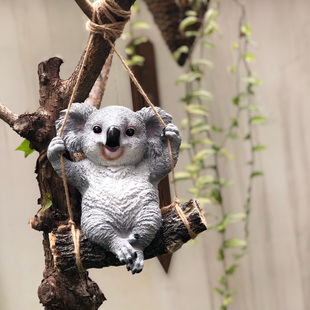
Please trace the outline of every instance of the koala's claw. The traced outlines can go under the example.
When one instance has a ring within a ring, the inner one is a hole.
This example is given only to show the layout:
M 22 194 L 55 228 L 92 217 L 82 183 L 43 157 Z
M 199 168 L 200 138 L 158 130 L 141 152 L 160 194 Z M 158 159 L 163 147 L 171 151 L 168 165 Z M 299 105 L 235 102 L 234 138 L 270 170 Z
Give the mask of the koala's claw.
M 133 264 L 134 261 L 137 255 L 135 250 L 129 243 L 125 243 L 120 246 L 120 247 L 115 253 L 117 257 L 122 264 L 130 265 Z

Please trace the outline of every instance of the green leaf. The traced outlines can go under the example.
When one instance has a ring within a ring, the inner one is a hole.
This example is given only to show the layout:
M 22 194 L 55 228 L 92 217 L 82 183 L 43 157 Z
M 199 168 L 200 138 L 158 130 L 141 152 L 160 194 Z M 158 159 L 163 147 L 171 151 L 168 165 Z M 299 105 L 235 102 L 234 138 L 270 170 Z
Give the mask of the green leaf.
M 244 138 L 244 140 L 249 140 L 251 137 L 250 133 L 249 135 L 248 133 Z
M 185 31 L 185 37 L 189 38 L 190 37 L 196 37 L 200 34 L 199 33 L 198 31 Z
M 44 197 L 45 203 L 45 205 L 41 208 L 40 212 L 42 213 L 46 211 L 47 209 L 51 207 L 52 203 L 51 198 L 49 193 L 46 193 Z
M 225 295 L 223 294 L 225 294 L 223 290 L 217 287 L 213 289 L 215 290 L 214 291 L 223 296 Z
M 234 127 L 239 127 L 238 119 L 237 119 L 233 117 L 230 118 L 231 122 L 231 126 Z
M 253 124 L 258 124 L 263 123 L 267 120 L 263 117 L 261 116 L 255 116 L 251 118 L 250 118 L 249 122 Z
M 193 10 L 189 10 L 185 12 L 185 15 L 188 16 L 197 16 L 197 12 Z
M 242 78 L 242 81 L 247 83 L 251 86 L 257 86 L 262 84 L 262 80 L 254 76 L 252 76 L 248 77 Z
M 214 21 L 209 21 L 206 26 L 203 32 L 203 35 L 207 36 L 211 35 L 214 31 L 219 31 L 219 28 L 216 22 Z
M 193 148 L 192 144 L 184 142 L 182 142 L 180 146 L 180 150 L 183 151 L 181 150 L 192 149 Z
M 215 45 L 211 42 L 205 40 L 204 39 L 201 43 L 202 46 L 210 49 L 214 49 L 215 47 Z
M 258 146 L 254 146 L 252 149 L 253 152 L 263 150 L 267 148 L 263 145 L 256 145 Z
M 243 57 L 246 62 L 252 62 L 256 60 L 255 56 L 253 54 L 249 53 L 245 53 L 244 52 Z
M 208 110 L 202 105 L 196 104 L 187 104 L 185 108 L 186 111 L 191 114 L 196 115 L 208 116 L 209 114 Z
M 191 62 L 191 66 L 195 67 L 196 69 L 196 67 L 201 65 L 211 68 L 213 68 L 213 63 L 210 61 L 206 59 L 196 59 Z
M 211 128 L 214 132 L 223 132 L 223 129 L 215 126 L 216 125 L 212 125 Z
M 219 276 L 218 281 L 220 284 L 225 285 L 226 285 L 227 281 L 227 280 L 226 276 Z
M 234 74 L 235 73 L 237 68 L 236 64 L 235 64 L 228 66 L 228 70 L 227 68 L 228 72 L 230 72 L 232 74 Z
M 243 247 L 247 245 L 247 242 L 244 240 L 236 238 L 230 238 L 232 239 L 225 240 L 223 244 L 224 248 L 228 248 Z
M 245 109 L 249 111 L 255 111 L 255 112 L 259 111 L 259 110 L 258 106 L 254 104 L 249 104 L 251 105 L 247 105 L 242 109 Z
M 200 81 L 202 77 L 202 73 L 197 71 L 192 71 L 194 72 L 185 73 L 180 76 L 179 77 L 176 82 L 177 85 L 181 83 L 190 83 L 196 80 Z
M 29 145 L 31 143 L 26 139 L 23 140 L 23 141 L 15 150 L 23 151 L 24 152 L 24 156 L 25 158 L 36 150 L 32 149 L 31 149 Z
M 134 46 L 130 45 L 131 46 L 127 46 L 125 50 L 126 54 L 129 55 L 133 55 L 135 53 L 135 49 Z
M 205 90 L 199 89 L 200 90 L 195 90 L 191 92 L 190 92 L 185 95 L 181 97 L 181 101 L 186 102 L 190 102 L 198 100 L 211 100 L 213 97 L 211 93 Z
M 199 165 L 195 164 L 189 164 L 185 166 L 186 171 L 187 171 L 192 174 L 193 173 L 197 173 L 200 169 Z
M 244 98 L 245 94 L 244 93 L 240 93 L 232 99 L 233 104 L 237 106 L 238 106 L 243 98 Z
M 225 298 L 225 300 L 223 301 L 223 305 L 226 306 L 232 302 L 232 298 L 230 297 L 229 297 Z M 228 309 L 226 307 L 223 309 Z
M 191 179 L 191 174 L 188 172 L 176 172 L 175 175 L 175 181 L 178 181 Z
M 127 64 L 130 66 L 138 65 L 139 66 L 143 66 L 145 59 L 143 56 L 138 55 L 134 55 L 130 58 L 132 59 L 127 60 Z
M 188 54 L 189 52 L 189 50 L 187 46 L 184 45 L 180 47 L 176 50 L 172 52 L 172 55 L 175 60 L 178 60 L 180 58 L 181 54 Z
M 216 225 L 216 230 L 220 232 L 221 232 L 225 231 L 228 224 L 244 220 L 246 218 L 246 214 L 244 213 L 237 213 L 233 214 L 228 214 L 224 217 L 222 221 Z
M 240 27 L 240 33 L 246 36 L 251 36 L 251 31 L 250 26 L 248 22 L 245 23 L 245 24 Z
M 195 24 L 197 21 L 198 20 L 196 16 L 188 16 L 184 19 L 183 19 L 179 25 L 179 30 L 180 32 L 184 32 L 186 28 L 190 26 Z
M 217 255 L 217 259 L 220 261 L 222 261 L 224 257 L 224 250 L 222 247 L 218 249 Z
M 231 275 L 233 274 L 238 267 L 239 266 L 238 264 L 234 264 L 226 268 L 225 273 Z
M 195 156 L 191 159 L 195 162 L 201 162 L 206 158 L 214 154 L 216 152 L 212 149 L 206 149 L 201 151 L 200 150 L 197 154 L 193 155 Z
M 131 23 L 132 30 L 133 29 L 149 29 L 150 27 L 150 26 L 147 22 L 143 21 L 135 21 Z
M 238 42 L 234 42 L 234 44 L 233 42 L 231 46 L 232 50 L 234 50 L 238 49 L 239 45 Z
M 141 36 L 134 38 L 132 42 L 133 45 L 136 46 L 142 43 L 144 43 L 148 41 L 148 37 L 144 36 Z
M 214 176 L 210 175 L 206 175 L 206 176 L 199 177 L 196 182 L 196 186 L 199 188 L 204 185 L 212 184 L 214 181 Z
M 192 134 L 196 134 L 200 133 L 207 132 L 210 130 L 210 126 L 205 124 L 199 124 L 201 125 L 195 126 L 195 127 L 191 129 L 190 133 Z
M 232 133 L 229 133 L 228 137 L 232 139 L 238 139 L 239 138 L 239 134 L 234 132 L 230 132 Z
M 217 188 L 213 188 L 210 193 L 209 196 L 212 201 L 217 204 L 221 204 L 222 202 L 222 198 L 221 191 Z
M 251 173 L 251 178 L 258 177 L 259 176 L 263 176 L 263 172 L 256 171 Z

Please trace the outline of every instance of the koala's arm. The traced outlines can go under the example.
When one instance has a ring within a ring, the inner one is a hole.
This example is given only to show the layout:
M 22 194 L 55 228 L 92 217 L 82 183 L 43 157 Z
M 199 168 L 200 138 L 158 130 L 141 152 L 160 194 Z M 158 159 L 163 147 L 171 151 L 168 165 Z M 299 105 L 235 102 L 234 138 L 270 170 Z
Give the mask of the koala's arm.
M 63 157 L 66 176 L 68 183 L 72 185 L 77 188 L 81 192 L 85 188 L 86 188 L 88 183 L 85 171 L 83 162 L 73 162 Z M 63 140 L 59 137 L 55 137 L 51 142 L 48 148 L 47 152 L 47 156 L 57 174 L 62 178 L 62 174 L 60 160 L 60 153 L 65 153 L 66 151 L 65 145 Z
M 174 166 L 177 162 L 179 153 L 179 149 L 181 142 L 181 137 L 179 133 L 178 128 L 173 124 L 169 122 L 163 132 L 163 135 L 156 140 L 151 141 L 150 144 L 151 144 L 149 156 L 149 160 L 151 175 L 151 182 L 158 182 L 171 171 L 171 165 L 170 154 L 167 139 L 169 139 L 171 144 L 172 154 L 173 156 Z

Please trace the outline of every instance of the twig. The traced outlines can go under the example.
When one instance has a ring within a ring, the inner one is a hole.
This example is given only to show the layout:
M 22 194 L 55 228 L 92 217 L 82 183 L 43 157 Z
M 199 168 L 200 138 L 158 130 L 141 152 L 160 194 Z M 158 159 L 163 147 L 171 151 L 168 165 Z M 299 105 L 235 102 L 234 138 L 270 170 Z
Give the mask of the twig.
M 9 110 L 7 107 L 0 103 L 0 119 L 1 119 L 5 122 L 11 127 L 13 127 L 15 123 L 18 118 L 18 115 Z
M 89 96 L 86 100 L 87 103 L 97 108 L 97 109 L 100 108 L 102 100 L 106 87 L 107 82 L 109 75 L 113 57 L 113 56 L 112 52 L 110 54 L 102 68 L 101 72 L 96 81 L 90 93 L 89 92 Z
M 75 0 L 75 1 L 87 17 L 91 20 L 93 16 L 93 7 L 90 1 L 88 0 Z

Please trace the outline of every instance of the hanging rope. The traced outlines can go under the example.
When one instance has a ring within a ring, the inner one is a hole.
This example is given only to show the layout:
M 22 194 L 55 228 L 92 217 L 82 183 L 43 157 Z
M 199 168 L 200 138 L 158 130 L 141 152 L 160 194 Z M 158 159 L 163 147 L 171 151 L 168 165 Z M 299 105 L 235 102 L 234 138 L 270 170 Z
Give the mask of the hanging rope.
M 68 106 L 62 125 L 57 136 L 61 137 L 63 133 L 65 125 L 67 121 L 70 109 L 81 79 L 83 69 L 87 59 L 93 39 L 95 34 L 101 34 L 109 44 L 112 50 L 116 53 L 131 79 L 147 103 L 152 109 L 160 122 L 164 128 L 167 126 L 148 97 L 121 55 L 119 54 L 111 40 L 115 40 L 122 34 L 124 27 L 130 16 L 130 11 L 125 11 L 113 0 L 101 0 L 94 3 L 93 18 L 87 22 L 87 27 L 90 32 L 90 36 L 78 75 L 69 101 Z M 70 226 L 73 240 L 76 259 L 76 264 L 79 272 L 85 271 L 81 262 L 80 255 L 79 245 L 80 231 L 76 226 L 73 217 L 72 207 L 70 202 L 68 186 L 65 171 L 63 156 L 64 155 L 60 154 L 60 161 L 64 187 L 69 218 L 68 225 Z M 170 140 L 168 139 L 168 144 L 171 166 L 172 178 L 175 196 L 174 202 L 168 207 L 174 207 L 186 227 L 191 238 L 195 238 L 196 234 L 191 229 L 188 221 L 180 205 L 180 202 L 178 198 L 175 180 L 174 165 L 172 149 Z M 109 19 L 110 23 L 103 23 L 100 17 L 100 13 L 104 15 Z M 124 20 L 121 21 L 116 21 L 116 16 Z M 60 226 L 59 229 L 67 228 L 69 226 Z M 97 19 L 98 23 L 94 23 Z

